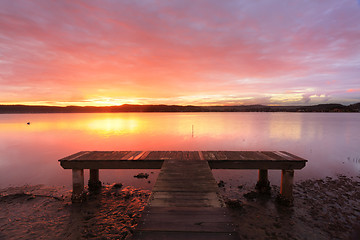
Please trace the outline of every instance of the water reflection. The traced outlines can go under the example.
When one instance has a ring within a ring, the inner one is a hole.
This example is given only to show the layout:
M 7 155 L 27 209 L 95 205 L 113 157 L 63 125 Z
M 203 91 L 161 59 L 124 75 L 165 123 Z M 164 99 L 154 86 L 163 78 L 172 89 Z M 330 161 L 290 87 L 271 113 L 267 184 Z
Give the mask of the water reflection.
M 297 171 L 295 180 L 322 177 L 339 173 L 347 175 L 354 175 L 359 174 L 360 168 L 359 162 L 352 159 L 360 159 L 360 154 L 357 143 L 360 142 L 359 114 L 285 113 L 110 113 L 108 114 L 7 114 L 0 115 L 0 188 L 10 185 L 37 184 L 70 185 L 70 171 L 62 169 L 56 160 L 70 154 L 84 150 L 268 150 L 285 150 L 310 160 L 307 165 L 302 171 Z M 110 183 L 118 181 L 138 186 L 146 185 L 149 190 L 155 178 L 151 179 L 151 183 L 141 182 L 131 177 L 138 172 L 134 170 L 104 170 L 103 180 Z M 216 172 L 218 178 L 246 181 L 256 177 L 256 171 L 230 171 Z M 279 181 L 280 174 L 273 173 L 274 182 Z
M 86 129 L 90 132 L 94 132 L 97 134 L 107 137 L 114 135 L 120 135 L 132 133 L 137 133 L 141 132 L 141 126 L 143 126 L 140 121 L 139 119 L 126 119 L 118 117 L 114 118 L 108 117 L 107 118 L 89 119 L 89 121 L 84 124 Z
M 292 119 L 284 118 L 282 114 L 275 114 L 275 113 L 271 115 L 269 130 L 270 130 L 269 136 L 270 134 L 270 138 L 286 139 L 293 140 L 298 140 L 301 138 L 302 128 L 302 114 L 293 114 Z

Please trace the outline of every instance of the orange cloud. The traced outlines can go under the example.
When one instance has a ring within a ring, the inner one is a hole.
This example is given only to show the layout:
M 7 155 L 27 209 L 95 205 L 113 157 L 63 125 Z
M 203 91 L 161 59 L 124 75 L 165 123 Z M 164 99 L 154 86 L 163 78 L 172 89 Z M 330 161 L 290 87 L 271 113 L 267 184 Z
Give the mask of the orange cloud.
M 356 89 L 348 89 L 347 92 L 360 92 L 360 88 Z

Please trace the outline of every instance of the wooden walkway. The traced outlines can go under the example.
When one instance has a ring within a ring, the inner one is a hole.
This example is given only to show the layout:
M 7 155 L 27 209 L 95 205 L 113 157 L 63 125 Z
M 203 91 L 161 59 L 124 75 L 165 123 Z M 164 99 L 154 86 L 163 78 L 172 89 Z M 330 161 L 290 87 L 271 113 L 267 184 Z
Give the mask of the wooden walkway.
M 285 151 L 82 151 L 58 160 L 64 169 L 160 169 L 165 160 L 203 160 L 208 162 L 211 169 L 302 169 L 308 161 Z
M 102 185 L 99 179 L 99 169 L 160 169 L 165 161 L 179 162 L 184 161 L 203 161 L 208 163 L 211 169 L 259 169 L 259 176 L 257 184 L 257 188 L 261 190 L 269 188 L 268 173 L 268 169 L 277 169 L 282 170 L 281 181 L 280 196 L 285 200 L 291 203 L 293 198 L 292 193 L 292 188 L 294 173 L 294 169 L 302 169 L 306 164 L 306 160 L 284 151 L 82 151 L 58 160 L 64 169 L 72 169 L 73 189 L 73 193 L 72 197 L 73 201 L 81 201 L 84 191 L 84 169 L 90 169 L 89 189 L 95 189 Z
M 145 209 L 137 229 L 134 235 L 134 239 L 204 239 L 208 240 L 215 239 L 240 239 L 235 231 L 229 215 L 218 194 L 218 187 L 210 169 L 258 169 L 259 176 L 256 186 L 259 191 L 268 190 L 270 185 L 268 178 L 268 169 L 281 169 L 281 176 L 280 199 L 291 204 L 293 200 L 292 190 L 294 174 L 294 169 L 302 169 L 308 161 L 285 151 L 83 151 L 58 160 L 64 169 L 72 169 L 73 189 L 72 202 L 82 201 L 84 194 L 84 169 L 90 169 L 89 190 L 95 189 L 101 186 L 99 179 L 99 169 L 161 169 L 148 204 Z
M 170 160 L 166 160 L 161 169 L 147 206 L 143 212 L 142 217 L 135 232 L 133 239 L 235 239 L 239 239 L 227 210 L 219 197 L 218 187 L 207 162 L 200 160 L 190 160 L 184 161 Z

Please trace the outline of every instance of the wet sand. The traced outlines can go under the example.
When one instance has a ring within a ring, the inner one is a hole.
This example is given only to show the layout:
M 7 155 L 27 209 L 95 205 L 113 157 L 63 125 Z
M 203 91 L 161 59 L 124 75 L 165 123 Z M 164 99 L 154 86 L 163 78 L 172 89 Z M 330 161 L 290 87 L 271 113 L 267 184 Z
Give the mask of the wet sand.
M 143 209 L 150 194 L 150 191 L 121 186 L 121 184 L 111 184 L 103 187 L 101 193 L 96 195 L 89 195 L 87 201 L 81 204 L 71 204 L 71 191 L 64 187 L 49 187 L 41 185 L 17 187 L 13 187 L 0 190 L 0 239 L 129 239 L 141 215 Z M 224 200 L 229 203 L 234 222 L 242 239 L 360 239 L 360 205 L 360 176 L 352 178 L 341 176 L 335 178 L 329 178 L 314 180 L 308 180 L 297 183 L 294 187 L 294 207 L 280 206 L 276 201 L 276 197 L 279 192 L 279 186 L 272 186 L 271 195 L 261 195 L 253 191 L 255 186 L 231 186 L 225 182 L 221 190 Z
M 319 240 L 326 239 L 360 239 L 360 177 L 354 178 L 340 176 L 334 179 L 329 178 L 314 180 L 307 180 L 294 185 L 294 207 L 288 207 L 278 204 L 276 198 L 280 189 L 276 186 L 272 186 L 271 195 L 260 195 L 247 189 L 242 191 L 247 193 L 240 198 L 241 205 L 232 209 L 234 223 L 236 223 L 241 239 L 315 239 Z
M 130 187 L 120 188 L 120 184 L 115 184 L 102 187 L 101 193 L 97 195 L 89 195 L 87 201 L 83 203 L 71 204 L 71 192 L 64 188 L 52 188 L 40 185 L 5 189 L 1 191 L 0 206 L 0 239 L 127 239 L 132 233 L 149 196 L 151 191 L 136 189 Z

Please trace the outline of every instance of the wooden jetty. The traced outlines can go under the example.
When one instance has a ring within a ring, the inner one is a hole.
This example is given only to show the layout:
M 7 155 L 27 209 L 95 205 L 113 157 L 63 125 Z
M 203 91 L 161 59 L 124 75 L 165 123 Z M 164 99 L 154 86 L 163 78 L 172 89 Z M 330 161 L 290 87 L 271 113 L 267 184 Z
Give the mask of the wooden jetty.
M 226 208 L 219 196 L 218 187 L 210 169 L 258 169 L 259 175 L 256 187 L 261 191 L 269 190 L 268 169 L 281 169 L 281 179 L 280 198 L 289 203 L 293 202 L 292 190 L 294 170 L 303 168 L 308 161 L 285 151 L 82 151 L 59 160 L 61 165 L 65 169 L 72 169 L 73 187 L 73 201 L 80 201 L 84 193 L 84 169 L 90 169 L 89 189 L 95 189 L 101 186 L 99 179 L 99 169 L 161 169 L 147 205 L 134 235 L 134 239 L 239 239 Z
M 134 234 L 133 239 L 235 239 L 239 238 L 231 219 L 219 196 L 217 185 L 207 161 L 195 160 L 180 161 L 174 160 L 165 160 L 162 167 L 145 210 Z

